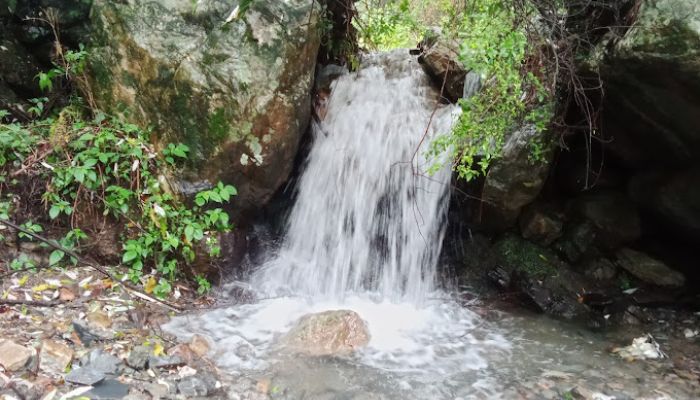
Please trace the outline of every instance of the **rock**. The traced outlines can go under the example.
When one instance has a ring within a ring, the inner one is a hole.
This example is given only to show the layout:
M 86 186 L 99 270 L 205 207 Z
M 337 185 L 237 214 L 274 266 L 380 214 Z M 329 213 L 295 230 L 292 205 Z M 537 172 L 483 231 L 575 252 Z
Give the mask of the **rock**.
M 580 261 L 583 256 L 592 252 L 592 246 L 596 240 L 596 229 L 590 221 L 586 221 L 581 223 L 575 223 L 568 226 L 562 238 L 556 241 L 553 246 L 568 262 L 576 263 Z
M 92 329 L 84 322 L 79 320 L 74 320 L 72 324 L 75 332 L 78 337 L 82 343 L 86 346 L 90 346 L 94 341 L 108 340 L 113 338 L 113 332 L 100 330 Z
M 682 287 L 685 283 L 685 277 L 681 273 L 674 270 L 667 266 L 662 262 L 647 255 L 641 252 L 627 248 L 623 248 L 617 252 L 618 265 L 639 279 L 645 282 L 653 285 L 673 287 Z
M 614 348 L 612 351 L 624 359 L 633 360 L 656 359 L 665 357 L 661 350 L 659 345 L 651 335 L 648 334 L 634 339 L 631 345 L 621 348 Z
M 533 140 L 541 135 L 533 125 L 527 125 L 515 131 L 508 136 L 502 149 L 501 156 L 493 161 L 487 173 L 483 187 L 482 196 L 484 203 L 484 215 L 482 219 L 485 227 L 494 230 L 501 230 L 513 226 L 517 220 L 522 208 L 533 201 L 539 193 L 543 185 L 549 169 L 549 162 L 531 160 L 531 144 Z
M 585 267 L 585 275 L 589 277 L 593 278 L 599 281 L 605 281 L 612 280 L 617 274 L 617 267 L 613 263 L 613 262 L 605 258 L 599 258 L 589 262 Z
M 158 383 L 147 383 L 144 387 L 147 392 L 155 399 L 160 399 L 165 398 L 171 394 L 170 388 L 166 385 Z
M 628 186 L 628 192 L 634 201 L 664 227 L 685 239 L 689 243 L 700 244 L 700 205 L 700 168 L 695 167 L 671 172 L 664 172 L 658 171 L 641 173 L 633 177 Z
M 16 40 L 10 32 L 8 27 L 3 23 L 0 27 L 0 83 L 19 98 L 29 98 L 41 95 L 35 77 L 41 70 L 38 60 L 26 50 L 24 46 Z
M 367 345 L 370 337 L 367 325 L 356 312 L 348 310 L 334 310 L 305 315 L 298 320 L 295 325 L 281 340 L 283 346 L 295 352 L 315 356 L 339 356 L 351 354 L 356 349 Z
M 41 386 L 28 381 L 23 379 L 14 379 L 12 385 L 15 392 L 20 395 L 21 399 L 26 400 L 39 400 L 42 396 L 44 392 Z
M 40 366 L 43 371 L 55 374 L 63 374 L 71 363 L 75 352 L 66 344 L 52 340 L 43 340 L 40 356 Z
M 579 292 L 581 288 L 589 286 L 585 277 L 575 272 L 551 251 L 513 235 L 507 235 L 494 245 L 496 270 L 500 270 L 498 274 L 499 280 L 511 285 L 503 290 L 520 292 L 528 304 L 533 304 L 540 311 L 555 316 L 567 319 L 575 319 L 588 317 L 590 312 L 586 306 L 579 301 Z M 511 274 L 509 281 L 503 276 L 507 273 Z
M 120 359 L 110 354 L 106 353 L 101 349 L 94 349 L 89 355 L 88 365 L 87 365 L 90 369 L 105 373 L 106 374 L 117 374 L 121 363 Z
M 148 362 L 149 368 L 171 368 L 183 365 L 185 364 L 184 360 L 178 356 L 174 355 L 172 356 L 149 356 Z
M 700 136 L 697 129 L 700 124 L 700 114 L 696 111 L 700 100 L 700 65 L 696 62 L 700 54 L 700 3 L 695 0 L 643 0 L 634 13 L 637 19 L 620 41 L 611 40 L 600 45 L 606 49 L 601 65 L 602 76 L 606 85 L 604 110 L 614 110 L 604 113 L 604 126 L 613 140 L 605 145 L 628 166 L 637 167 L 647 167 L 652 163 L 667 165 L 681 165 L 696 161 L 700 151 Z
M 463 64 L 459 59 L 459 42 L 455 40 L 451 41 L 440 38 L 426 38 L 420 43 L 421 52 L 418 59 L 426 72 L 433 80 L 438 89 L 442 87 L 444 81 L 444 96 L 454 103 L 463 96 L 467 71 Z
M 596 241 L 602 248 L 615 249 L 621 245 L 635 241 L 641 236 L 641 221 L 635 206 L 629 199 L 622 194 L 611 192 L 604 192 L 585 196 L 574 201 L 572 207 L 579 216 L 591 222 L 596 230 Z
M 26 366 L 34 354 L 33 350 L 15 343 L 14 341 L 0 339 L 0 364 L 8 371 L 18 371 Z
M 150 355 L 151 351 L 150 347 L 146 346 L 136 346 L 131 350 L 127 359 L 127 363 L 129 366 L 138 370 L 142 370 L 146 368 Z
M 92 400 L 111 400 L 122 399 L 128 395 L 129 391 L 129 386 L 120 382 L 115 379 L 108 379 L 110 380 L 105 380 L 98 383 L 89 391 L 85 393 L 85 397 L 86 397 Z
M 74 292 L 70 289 L 66 287 L 60 287 L 59 290 L 59 298 L 62 302 L 66 302 L 73 301 L 76 297 Z
M 211 375 L 196 375 L 194 376 L 189 376 L 181 379 L 177 386 L 179 393 L 189 398 L 199 396 L 207 396 L 216 390 L 216 381 Z
M 209 352 L 210 348 L 210 341 L 205 337 L 201 335 L 196 334 L 192 336 L 192 337 L 188 346 L 192 351 L 200 357 L 204 357 Z
M 547 205 L 537 204 L 526 208 L 520 217 L 519 222 L 521 232 L 523 237 L 543 245 L 548 246 L 562 235 L 563 225 L 561 215 L 553 211 L 548 209 Z
M 320 44 L 319 24 L 321 9 L 313 0 L 254 1 L 244 13 L 234 16 L 235 3 L 222 0 L 204 0 L 194 3 L 189 0 L 158 2 L 139 0 L 124 2 L 95 0 L 92 12 L 94 46 L 91 52 L 89 74 L 95 98 L 101 109 L 119 115 L 124 108 L 130 111 L 124 117 L 138 125 L 154 127 L 155 140 L 161 147 L 170 142 L 182 142 L 190 148 L 189 162 L 172 186 L 187 195 L 222 181 L 236 185 L 239 194 L 232 202 L 232 210 L 259 209 L 288 178 L 302 136 L 310 120 L 311 91 L 316 58 Z
M 89 313 L 86 318 L 88 322 L 89 327 L 95 330 L 99 330 L 106 331 L 110 329 L 112 325 L 112 321 L 107 314 L 101 311 L 94 311 L 96 312 Z
M 106 377 L 105 373 L 96 369 L 87 366 L 85 367 L 72 369 L 65 377 L 66 382 L 82 385 L 91 386 L 101 381 Z

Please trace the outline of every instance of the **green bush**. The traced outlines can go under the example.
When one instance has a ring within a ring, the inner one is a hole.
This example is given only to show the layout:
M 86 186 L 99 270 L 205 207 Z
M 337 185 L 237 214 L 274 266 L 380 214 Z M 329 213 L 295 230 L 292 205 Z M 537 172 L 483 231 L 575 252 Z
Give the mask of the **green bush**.
M 95 220 L 95 216 L 111 219 L 125 226 L 122 236 L 122 264 L 129 267 L 129 279 L 138 283 L 151 268 L 159 274 L 159 281 L 153 292 L 160 296 L 167 295 L 175 278 L 184 276 L 185 267 L 192 264 L 204 248 L 210 257 L 219 254 L 217 235 L 230 229 L 229 215 L 219 207 L 237 194 L 234 186 L 219 184 L 196 195 L 192 205 L 173 195 L 165 177 L 187 157 L 188 147 L 182 144 L 170 144 L 158 153 L 150 143 L 148 132 L 137 127 L 99 114 L 92 120 L 86 121 L 73 108 L 67 107 L 56 117 L 25 124 L 14 123 L 0 124 L 0 182 L 7 199 L 0 204 L 3 219 L 12 216 L 12 195 L 21 191 L 25 182 L 38 180 L 46 188 L 42 199 L 45 221 L 72 228 L 58 242 L 69 250 L 77 250 L 80 243 L 89 240 L 80 225 L 85 221 Z M 63 251 L 55 250 L 50 256 L 51 265 L 69 264 L 77 262 L 66 258 Z M 25 220 L 22 225 L 33 232 L 43 232 L 41 225 Z M 197 275 L 200 292 L 208 290 L 210 284 Z M 13 265 L 17 268 L 25 268 L 29 259 L 20 257 Z M 25 204 L 24 207 L 38 207 L 42 204 Z

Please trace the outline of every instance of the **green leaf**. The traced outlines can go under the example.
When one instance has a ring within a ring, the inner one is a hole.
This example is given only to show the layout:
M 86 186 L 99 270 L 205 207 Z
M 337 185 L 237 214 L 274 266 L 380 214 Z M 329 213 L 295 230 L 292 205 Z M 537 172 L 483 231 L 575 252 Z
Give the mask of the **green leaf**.
M 59 250 L 55 250 L 50 254 L 49 261 L 49 265 L 52 266 L 56 264 L 62 260 L 64 258 L 65 254 L 63 251 Z
M 133 250 L 128 250 L 130 251 L 126 251 L 123 255 L 122 262 L 124 263 L 128 263 L 138 257 L 138 253 L 137 252 Z
M 55 205 L 51 207 L 49 211 L 49 215 L 52 220 L 58 217 L 59 213 L 60 215 L 61 209 L 59 208 L 60 207 Z

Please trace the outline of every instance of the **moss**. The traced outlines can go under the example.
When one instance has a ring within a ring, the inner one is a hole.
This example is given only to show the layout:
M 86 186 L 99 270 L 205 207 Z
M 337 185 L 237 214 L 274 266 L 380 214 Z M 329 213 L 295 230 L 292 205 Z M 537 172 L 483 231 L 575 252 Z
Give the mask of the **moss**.
M 527 241 L 514 236 L 508 236 L 496 245 L 498 257 L 503 264 L 515 270 L 524 272 L 533 277 L 540 278 L 556 275 L 557 271 L 556 265 L 557 259 L 556 255 L 547 250 Z
M 218 142 L 220 142 L 224 140 L 228 137 L 231 130 L 231 126 L 228 118 L 224 109 L 222 108 L 217 108 L 214 113 L 209 116 L 208 126 L 209 136 Z

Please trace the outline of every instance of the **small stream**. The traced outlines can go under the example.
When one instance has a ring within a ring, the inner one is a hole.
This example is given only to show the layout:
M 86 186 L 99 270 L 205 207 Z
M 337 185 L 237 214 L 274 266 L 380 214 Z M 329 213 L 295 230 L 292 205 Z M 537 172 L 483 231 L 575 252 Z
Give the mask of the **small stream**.
M 518 315 L 487 309 L 477 301 L 465 305 L 457 294 L 440 289 L 438 262 L 444 237 L 449 200 L 450 167 L 433 168 L 434 161 L 424 157 L 432 139 L 448 130 L 457 115 L 457 107 L 437 103 L 437 95 L 416 60 L 401 51 L 372 56 L 359 72 L 345 75 L 334 81 L 325 119 L 313 127 L 314 141 L 299 183 L 284 237 L 260 265 L 254 266 L 249 282 L 242 284 L 259 299 L 251 304 L 238 304 L 173 319 L 164 329 L 186 340 L 196 333 L 207 336 L 213 343 L 212 358 L 231 380 L 230 398 L 256 398 L 242 394 L 265 391 L 274 399 L 460 399 L 572 398 L 570 390 L 578 386 L 606 392 L 599 399 L 650 398 L 694 398 L 697 387 L 677 385 L 648 369 L 668 369 L 667 363 L 628 363 L 609 353 L 612 338 L 536 315 Z M 276 342 L 305 314 L 338 309 L 354 310 L 366 321 L 370 335 L 369 344 L 348 357 L 306 357 L 284 351 Z M 222 287 L 220 294 L 223 303 L 241 282 Z M 261 381 L 268 382 L 264 391 L 254 384 Z

